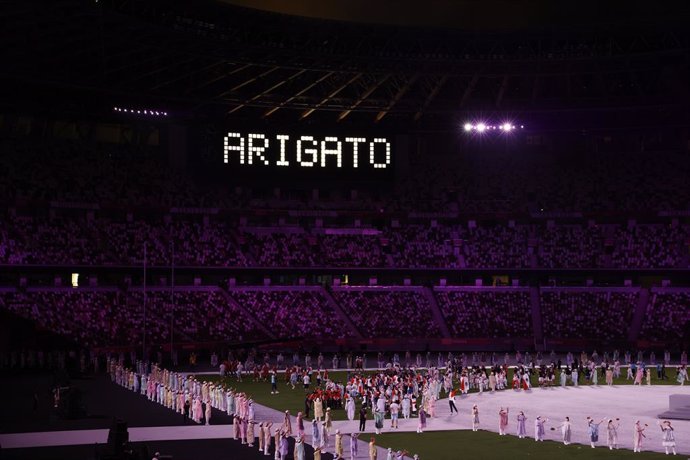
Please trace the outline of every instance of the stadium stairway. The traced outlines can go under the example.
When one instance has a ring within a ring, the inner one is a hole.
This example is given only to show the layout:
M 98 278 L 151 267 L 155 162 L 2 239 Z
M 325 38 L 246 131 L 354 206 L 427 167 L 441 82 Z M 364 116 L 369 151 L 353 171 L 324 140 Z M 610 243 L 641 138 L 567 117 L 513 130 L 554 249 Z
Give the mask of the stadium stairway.
M 641 330 L 642 326 L 648 307 L 650 299 L 650 292 L 648 288 L 641 288 L 636 307 L 629 330 L 628 340 L 633 344 L 637 339 Z
M 461 252 L 457 257 L 458 257 L 458 260 L 459 266 L 462 270 L 463 269 L 467 268 L 467 263 L 465 257 Z
M 219 290 L 222 295 L 226 300 L 230 304 L 243 311 L 259 329 L 267 335 L 267 337 L 276 338 L 274 334 L 261 322 L 253 315 L 249 309 L 235 301 L 229 294 L 226 289 L 221 287 Z
M 539 345 L 543 344 L 544 337 L 543 330 L 541 310 L 541 300 L 540 292 L 538 287 L 530 287 L 530 300 L 531 306 L 532 322 L 535 344 Z
M 433 317 L 437 324 L 438 324 L 444 338 L 450 338 L 450 333 L 446 323 L 441 312 L 432 290 L 428 287 L 422 287 L 422 293 L 430 304 L 431 309 Z
M 682 251 L 680 252 L 681 256 L 679 258 L 679 264 L 677 268 L 685 269 L 690 267 L 690 251 Z
M 320 287 L 320 291 L 324 297 L 331 306 L 338 314 L 343 321 L 349 326 L 355 337 L 359 338 L 363 338 L 362 334 L 348 315 L 346 315 L 344 311 L 335 299 L 334 299 L 329 290 L 323 287 Z

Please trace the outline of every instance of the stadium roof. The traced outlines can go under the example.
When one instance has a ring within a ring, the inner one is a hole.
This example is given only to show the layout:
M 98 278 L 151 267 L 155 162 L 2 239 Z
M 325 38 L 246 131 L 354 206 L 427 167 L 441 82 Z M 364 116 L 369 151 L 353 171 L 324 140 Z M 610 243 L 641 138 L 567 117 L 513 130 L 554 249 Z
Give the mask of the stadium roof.
M 447 28 L 478 32 L 496 31 L 533 31 L 538 28 L 552 30 L 556 27 L 577 26 L 600 26 L 663 23 L 682 21 L 678 7 L 684 4 L 677 1 L 650 2 L 641 0 L 613 1 L 582 0 L 569 2 L 549 0 L 328 0 L 217 0 L 232 5 L 283 14 L 319 19 L 399 26 Z
M 641 26 L 639 22 L 618 21 L 616 27 L 584 25 L 544 29 L 543 22 L 533 29 L 483 33 L 447 29 L 386 26 L 304 18 L 228 5 L 218 1 L 60 0 L 48 2 L 13 0 L 1 3 L 2 31 L 2 104 L 17 106 L 43 101 L 44 105 L 72 107 L 76 110 L 117 105 L 161 105 L 193 117 L 222 117 L 290 122 L 318 119 L 346 122 L 430 124 L 475 111 L 526 112 L 589 110 L 686 110 L 688 103 L 690 33 L 676 14 L 677 20 Z M 272 4 L 308 5 L 307 2 L 272 2 Z M 476 6 L 475 2 L 463 1 L 458 4 Z

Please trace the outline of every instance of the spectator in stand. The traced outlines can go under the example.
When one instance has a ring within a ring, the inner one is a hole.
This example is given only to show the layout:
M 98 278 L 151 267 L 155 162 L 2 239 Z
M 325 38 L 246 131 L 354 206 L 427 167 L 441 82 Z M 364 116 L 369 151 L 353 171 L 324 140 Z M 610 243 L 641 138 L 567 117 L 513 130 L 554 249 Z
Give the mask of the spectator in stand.
M 652 294 L 641 330 L 641 337 L 654 341 L 677 341 L 682 339 L 684 333 L 684 329 L 690 320 L 690 291 L 671 290 L 667 291 L 662 289 Z
M 352 288 L 333 289 L 333 296 L 342 307 L 358 329 L 368 336 L 375 337 L 434 337 L 440 335 L 440 329 L 435 321 L 428 301 L 419 290 L 397 290 L 393 288 L 362 289 Z
M 443 314 L 452 336 L 459 337 L 527 337 L 533 336 L 529 292 L 525 290 L 518 291 L 501 289 L 483 289 L 479 290 L 438 290 L 434 292 L 440 309 Z
M 295 290 L 278 290 L 257 288 L 253 290 L 241 289 L 231 290 L 230 294 L 239 303 L 255 314 L 258 320 L 268 328 L 278 338 L 305 337 L 341 338 L 351 336 L 350 330 L 324 296 L 319 292 L 311 289 Z
M 541 290 L 541 308 L 544 332 L 545 336 L 551 338 L 565 338 L 594 339 L 607 342 L 626 340 L 630 323 L 639 297 L 639 290 L 635 289 L 626 290 L 621 292 L 602 289 L 552 290 Z

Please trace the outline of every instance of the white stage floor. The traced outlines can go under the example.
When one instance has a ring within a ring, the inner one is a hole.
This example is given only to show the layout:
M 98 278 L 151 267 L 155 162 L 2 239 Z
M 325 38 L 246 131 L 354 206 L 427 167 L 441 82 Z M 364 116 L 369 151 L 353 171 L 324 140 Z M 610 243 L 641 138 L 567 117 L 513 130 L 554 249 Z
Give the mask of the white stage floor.
M 543 389 L 537 388 L 527 392 L 509 390 L 492 393 L 472 394 L 459 398 L 456 404 L 461 414 L 450 416 L 447 399 L 438 400 L 436 407 L 437 418 L 428 418 L 427 431 L 471 429 L 470 409 L 476 403 L 480 412 L 480 429 L 498 432 L 498 412 L 501 407 L 510 407 L 508 434 L 516 435 L 516 417 L 521 409 L 527 417 L 527 431 L 533 442 L 534 420 L 538 415 L 549 418 L 545 439 L 560 441 L 560 431 L 550 431 L 549 427 L 558 426 L 565 416 L 569 416 L 572 424 L 572 443 L 589 444 L 586 417 L 591 416 L 598 421 L 604 418 L 620 418 L 619 447 L 632 450 L 634 422 L 638 420 L 649 425 L 647 429 L 644 450 L 664 451 L 661 445 L 661 432 L 657 424 L 657 415 L 668 409 L 668 397 L 672 394 L 690 394 L 690 386 L 676 386 L 666 385 L 634 387 L 626 386 L 609 387 L 603 386 L 594 387 L 588 386 Z M 690 454 L 690 421 L 672 421 L 675 430 L 678 453 Z M 385 421 L 383 432 L 416 430 L 418 419 L 400 420 L 398 431 L 389 429 L 390 420 Z M 358 428 L 358 420 L 333 423 L 343 432 L 349 432 Z M 600 447 L 606 444 L 605 423 L 600 426 Z M 367 420 L 367 432 L 373 432 L 373 420 Z

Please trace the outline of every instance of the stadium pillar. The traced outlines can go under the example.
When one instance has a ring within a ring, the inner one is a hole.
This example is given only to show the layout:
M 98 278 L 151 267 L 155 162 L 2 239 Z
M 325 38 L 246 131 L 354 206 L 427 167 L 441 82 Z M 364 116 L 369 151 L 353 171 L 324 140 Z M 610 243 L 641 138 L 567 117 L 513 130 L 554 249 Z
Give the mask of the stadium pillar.
M 171 168 L 180 170 L 185 168 L 187 164 L 187 146 L 188 142 L 187 133 L 187 129 L 185 126 L 174 124 L 168 125 L 166 140 L 168 156 L 168 162 Z

